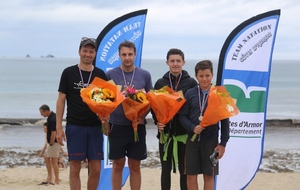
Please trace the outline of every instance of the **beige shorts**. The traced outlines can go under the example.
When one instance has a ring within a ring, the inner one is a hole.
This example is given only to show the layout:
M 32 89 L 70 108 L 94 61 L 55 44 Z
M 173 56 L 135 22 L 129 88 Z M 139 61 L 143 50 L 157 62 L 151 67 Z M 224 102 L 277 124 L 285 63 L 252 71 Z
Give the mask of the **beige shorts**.
M 60 149 L 61 145 L 59 143 L 55 142 L 51 147 L 49 144 L 47 145 L 46 156 L 48 157 L 57 158 L 59 157 Z

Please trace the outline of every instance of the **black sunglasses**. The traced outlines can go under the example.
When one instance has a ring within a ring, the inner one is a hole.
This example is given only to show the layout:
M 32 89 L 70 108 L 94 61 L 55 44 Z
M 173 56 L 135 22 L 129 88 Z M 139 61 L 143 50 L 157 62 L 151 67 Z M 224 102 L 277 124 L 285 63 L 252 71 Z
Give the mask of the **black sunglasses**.
M 84 41 L 88 41 L 89 40 L 95 43 L 96 43 L 96 39 L 94 38 L 82 37 L 81 42 Z

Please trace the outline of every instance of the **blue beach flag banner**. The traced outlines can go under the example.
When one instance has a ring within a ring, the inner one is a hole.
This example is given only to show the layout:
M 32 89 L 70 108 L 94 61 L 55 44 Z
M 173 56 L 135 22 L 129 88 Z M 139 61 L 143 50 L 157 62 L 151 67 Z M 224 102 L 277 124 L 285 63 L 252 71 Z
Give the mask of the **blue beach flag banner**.
M 274 10 L 256 16 L 247 20 L 234 29 L 225 41 L 220 54 L 216 85 L 224 85 L 230 93 L 231 97 L 237 99 L 236 104 L 240 112 L 237 116 L 230 117 L 230 138 L 227 144 L 225 154 L 219 163 L 219 174 L 216 178 L 215 183 L 215 189 L 220 190 L 232 190 L 245 189 L 254 177 L 258 169 L 262 159 L 263 153 L 265 128 L 266 122 L 266 115 L 269 85 L 273 51 L 276 35 L 280 14 L 280 10 Z
M 94 63 L 95 66 L 102 69 L 106 71 L 121 65 L 121 61 L 119 60 L 118 47 L 120 43 L 126 40 L 134 43 L 136 47 L 136 55 L 135 66 L 140 67 L 141 65 L 142 52 L 144 35 L 145 23 L 146 21 L 147 9 L 141 10 L 129 13 L 118 18 L 109 23 L 101 32 L 97 38 L 97 48 L 98 46 L 96 57 Z M 112 162 L 108 159 L 109 147 L 108 138 L 104 135 L 104 143 L 103 147 L 104 155 L 104 159 L 101 163 L 101 171 L 99 184 L 97 190 L 111 190 L 112 188 L 111 182 Z M 129 175 L 129 169 L 127 163 L 123 171 L 122 181 L 122 185 L 124 185 Z
M 95 65 L 105 71 L 118 66 L 121 64 L 118 53 L 118 47 L 120 43 L 126 40 L 130 41 L 135 43 L 136 49 L 136 57 L 135 64 L 137 67 L 141 67 L 142 50 L 143 46 L 144 32 L 146 20 L 147 9 L 143 9 L 145 10 L 141 10 L 127 14 L 116 19 L 107 25 L 102 31 L 97 38 L 97 42 L 98 46 L 97 54 L 95 60 Z

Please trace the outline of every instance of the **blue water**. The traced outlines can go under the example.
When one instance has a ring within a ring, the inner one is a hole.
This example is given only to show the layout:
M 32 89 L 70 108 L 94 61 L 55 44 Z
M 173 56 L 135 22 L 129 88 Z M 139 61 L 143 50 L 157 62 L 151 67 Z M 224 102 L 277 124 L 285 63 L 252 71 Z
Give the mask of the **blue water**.
M 79 58 L 2 58 L 0 60 L 0 80 L 1 84 L 0 97 L 0 118 L 42 118 L 39 113 L 39 107 L 43 104 L 48 104 L 52 110 L 55 110 L 55 106 L 58 93 L 57 92 L 60 77 L 61 73 L 65 67 L 79 63 Z M 300 71 L 300 60 L 290 61 L 292 60 L 274 60 L 272 65 L 267 113 L 267 119 L 300 119 L 300 100 L 299 96 L 300 92 L 300 85 L 297 83 L 300 79 L 298 72 Z M 153 83 L 167 71 L 168 67 L 163 59 L 159 60 L 151 60 L 147 59 L 142 61 L 142 68 L 148 70 L 152 75 Z M 198 60 L 188 60 L 184 68 L 194 77 L 194 67 Z M 217 65 L 217 61 L 213 60 L 214 64 L 215 76 L 214 80 L 216 80 Z

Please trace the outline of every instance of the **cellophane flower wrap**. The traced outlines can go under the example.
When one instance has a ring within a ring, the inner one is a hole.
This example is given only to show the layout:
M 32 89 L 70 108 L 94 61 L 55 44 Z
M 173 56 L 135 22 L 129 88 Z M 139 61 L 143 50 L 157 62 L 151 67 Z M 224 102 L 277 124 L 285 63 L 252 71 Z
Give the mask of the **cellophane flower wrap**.
M 137 133 L 138 127 L 138 118 L 145 113 L 149 106 L 149 102 L 146 97 L 146 92 L 143 90 L 137 90 L 131 87 L 126 87 L 122 92 L 125 98 L 123 102 L 122 101 L 122 105 L 126 118 L 133 122 L 132 123 L 132 124 L 134 132 L 134 138 L 135 142 L 138 141 L 138 131 Z
M 237 115 L 239 112 L 239 110 L 236 105 L 236 100 L 232 98 L 231 99 L 230 93 L 226 90 L 225 86 L 212 86 L 209 92 L 207 107 L 204 113 L 202 121 L 200 121 L 200 126 L 204 128 L 217 123 L 221 120 Z M 194 134 L 191 140 L 194 141 L 197 135 L 198 134 Z
M 173 118 L 186 101 L 183 95 L 182 91 L 177 92 L 167 86 L 165 86 L 157 90 L 151 90 L 146 94 L 147 98 L 150 103 L 151 108 L 155 114 L 157 121 L 165 125 Z M 164 131 L 160 131 L 160 143 L 165 143 L 164 135 Z
M 100 117 L 100 119 L 106 117 L 113 112 L 124 99 L 124 97 L 121 93 L 118 86 L 114 84 L 113 80 L 107 81 L 106 81 L 98 77 L 95 77 L 91 84 L 87 87 L 81 89 L 80 94 L 84 102 L 88 105 L 90 109 Z M 105 135 L 106 133 L 102 124 L 102 131 Z

